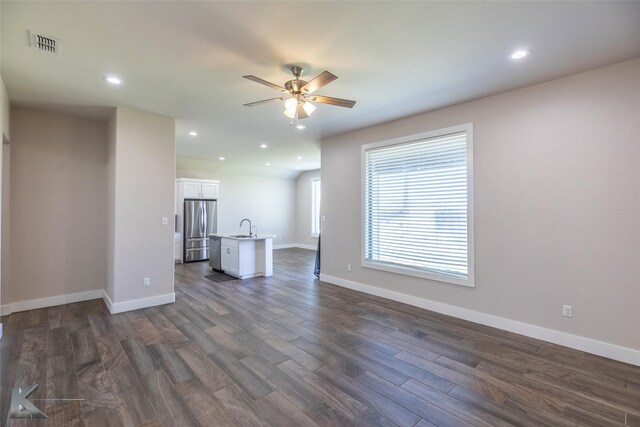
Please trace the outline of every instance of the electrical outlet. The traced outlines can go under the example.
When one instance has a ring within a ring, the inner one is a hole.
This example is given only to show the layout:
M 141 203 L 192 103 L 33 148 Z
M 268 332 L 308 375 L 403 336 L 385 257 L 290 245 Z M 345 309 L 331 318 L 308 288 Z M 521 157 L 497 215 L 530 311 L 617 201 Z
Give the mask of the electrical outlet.
M 150 286 L 150 278 L 146 277 L 148 278 L 144 278 L 143 286 L 146 287 Z
M 352 267 L 351 264 L 347 264 L 347 271 L 351 272 L 352 271 Z
M 168 217 L 162 217 L 161 222 L 162 225 L 168 225 Z
M 563 305 L 562 312 L 563 316 L 568 317 L 572 317 L 572 306 L 570 305 Z

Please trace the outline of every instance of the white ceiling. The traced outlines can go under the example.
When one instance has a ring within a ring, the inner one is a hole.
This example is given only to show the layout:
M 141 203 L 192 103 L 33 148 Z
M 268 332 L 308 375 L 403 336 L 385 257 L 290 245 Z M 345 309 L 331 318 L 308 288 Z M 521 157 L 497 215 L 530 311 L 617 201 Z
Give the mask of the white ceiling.
M 212 169 L 221 166 L 243 173 L 291 177 L 320 165 L 320 138 L 489 95 L 640 56 L 640 2 L 210 2 L 35 2 L 1 1 L 1 73 L 13 104 L 51 108 L 104 119 L 113 106 L 131 106 L 176 118 L 177 156 L 211 160 Z M 307 79 L 326 69 L 340 78 L 319 90 L 317 94 L 357 100 L 353 110 L 320 104 L 302 132 L 294 129 L 283 114 L 284 106 L 275 103 L 248 108 L 241 104 L 277 96 L 276 91 L 241 78 L 248 73 L 281 85 L 292 77 L 285 64 L 303 64 Z M 62 39 L 61 55 L 55 56 L 29 48 L 27 30 Z M 518 63 L 508 57 L 517 48 L 530 48 L 534 54 Z M 101 78 L 107 74 L 117 74 L 126 82 L 120 87 L 108 87 Z M 198 137 L 189 137 L 189 130 L 197 130 Z M 262 142 L 270 146 L 266 150 L 258 148 Z

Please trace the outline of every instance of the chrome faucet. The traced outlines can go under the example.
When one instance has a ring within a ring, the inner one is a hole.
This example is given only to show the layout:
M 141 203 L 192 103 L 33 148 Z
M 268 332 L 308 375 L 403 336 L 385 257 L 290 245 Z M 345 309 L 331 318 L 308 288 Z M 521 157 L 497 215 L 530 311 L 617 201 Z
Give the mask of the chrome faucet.
M 239 226 L 240 228 L 244 222 L 247 221 L 249 222 L 249 237 L 251 237 L 253 236 L 252 231 L 251 221 L 249 219 L 245 218 L 244 220 L 243 218 Z

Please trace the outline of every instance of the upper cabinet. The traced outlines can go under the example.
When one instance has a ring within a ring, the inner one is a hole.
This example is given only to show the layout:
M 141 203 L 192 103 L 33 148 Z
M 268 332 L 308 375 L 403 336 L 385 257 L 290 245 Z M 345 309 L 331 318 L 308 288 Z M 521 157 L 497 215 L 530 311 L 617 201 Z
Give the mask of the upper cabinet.
M 202 198 L 202 184 L 197 182 L 183 182 L 178 185 L 182 187 L 183 193 L 183 198 Z
M 218 197 L 218 191 L 219 183 L 215 182 L 217 183 L 202 183 L 201 186 L 201 190 L 202 198 L 207 199 L 217 199 Z
M 191 199 L 217 199 L 218 197 L 219 181 L 183 179 L 177 179 L 176 181 L 178 188 L 177 192 L 178 200 Z

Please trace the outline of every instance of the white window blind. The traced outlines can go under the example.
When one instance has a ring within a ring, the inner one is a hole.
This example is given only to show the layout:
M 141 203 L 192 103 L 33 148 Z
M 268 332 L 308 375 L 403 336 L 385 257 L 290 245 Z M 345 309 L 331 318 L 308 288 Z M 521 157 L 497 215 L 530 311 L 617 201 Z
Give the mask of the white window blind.
M 470 209 L 469 172 L 470 168 L 468 132 L 465 130 L 416 140 L 366 146 L 363 153 L 364 167 L 364 223 L 363 238 L 364 242 L 363 265 L 455 283 L 473 286 L 470 274 L 470 232 L 469 221 Z
M 311 180 L 312 198 L 312 216 L 311 221 L 312 225 L 311 236 L 314 237 L 318 237 L 320 233 L 320 214 L 321 192 L 321 182 L 320 178 L 315 178 Z

